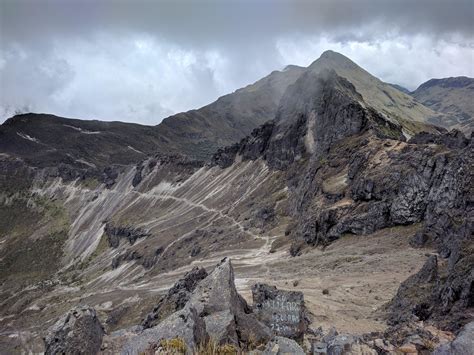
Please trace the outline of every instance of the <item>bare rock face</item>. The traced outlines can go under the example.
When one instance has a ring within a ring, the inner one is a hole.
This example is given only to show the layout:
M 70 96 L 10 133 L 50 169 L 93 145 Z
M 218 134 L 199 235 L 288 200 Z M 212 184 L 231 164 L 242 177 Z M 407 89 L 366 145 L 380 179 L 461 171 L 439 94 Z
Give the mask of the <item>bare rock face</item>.
M 253 130 L 249 136 L 244 138 L 238 143 L 236 143 L 228 147 L 218 149 L 216 153 L 213 156 L 210 163 L 212 166 L 216 165 L 222 168 L 226 168 L 233 164 L 236 155 L 241 155 L 244 160 L 254 160 L 260 158 L 267 148 L 274 128 L 274 121 L 270 121 L 265 123 L 261 126 Z
M 195 308 L 204 320 L 206 324 L 206 328 L 210 337 L 221 344 L 228 343 L 241 348 L 247 348 L 250 343 L 265 343 L 271 337 L 271 333 L 268 327 L 258 321 L 257 318 L 245 301 L 238 293 L 235 287 L 233 268 L 230 260 L 226 258 L 222 261 L 208 277 L 199 283 L 186 306 Z
M 79 306 L 72 309 L 61 317 L 49 330 L 44 340 L 46 349 L 44 354 L 95 354 L 99 352 L 104 334 L 104 330 L 96 314 L 95 309 L 88 306 Z
M 421 270 L 404 281 L 399 288 L 397 294 L 392 301 L 390 306 L 391 316 L 390 320 L 393 324 L 409 320 L 413 320 L 412 317 L 417 317 L 417 320 L 424 320 L 429 316 L 432 303 L 430 297 L 437 282 L 439 282 L 437 257 L 432 254 L 427 260 Z
M 163 339 L 181 338 L 184 341 L 188 349 L 195 349 L 199 344 L 204 343 L 209 340 L 206 330 L 206 326 L 202 318 L 199 316 L 194 308 L 186 308 L 172 314 L 156 326 L 137 333 L 126 341 L 121 350 L 121 354 L 141 354 L 152 344 L 158 344 Z
M 185 306 L 194 290 L 199 282 L 208 276 L 208 274 L 204 268 L 195 267 L 190 271 L 185 274 L 183 278 L 178 281 L 159 302 L 157 306 L 153 310 L 153 311 L 146 316 L 142 324 L 144 328 L 150 328 L 155 326 L 162 320 L 171 314 L 181 309 Z
M 433 355 L 439 355 L 472 354 L 474 351 L 474 322 L 470 322 L 472 323 L 468 323 L 453 341 L 443 345 L 434 350 Z
M 107 223 L 104 230 L 110 247 L 114 248 L 118 247 L 120 243 L 120 239 L 125 239 L 129 241 L 130 245 L 133 245 L 137 239 L 146 237 L 151 235 L 149 233 L 139 228 L 134 228 L 130 226 L 115 226 L 110 223 Z
M 160 340 L 179 337 L 184 340 L 189 352 L 211 339 L 219 344 L 231 344 L 238 348 L 245 350 L 252 346 L 266 343 L 271 337 L 271 331 L 267 326 L 260 322 L 245 301 L 238 293 L 235 287 L 233 269 L 230 260 L 225 258 L 208 276 L 204 269 L 194 269 L 189 273 L 172 288 L 155 309 L 145 320 L 144 325 L 149 328 L 133 333 L 119 334 L 114 342 L 123 344 L 121 353 L 128 354 L 139 354 L 153 344 L 159 344 Z
M 275 335 L 281 336 L 293 339 L 301 340 L 308 328 L 309 322 L 307 317 L 307 313 L 304 301 L 303 292 L 278 290 L 275 286 L 271 286 L 259 283 L 252 287 L 254 311 L 259 319 L 268 326 L 270 327 Z
M 421 229 L 412 241 L 413 246 L 433 245 L 437 247 L 440 257 L 447 259 L 439 273 L 446 277 L 427 279 L 428 269 L 434 269 L 434 263 L 429 260 L 416 276 L 403 283 L 398 294 L 391 303 L 392 314 L 390 319 L 393 323 L 397 323 L 413 316 L 423 320 L 433 320 L 444 329 L 455 331 L 472 320 L 466 310 L 473 307 L 474 257 L 474 240 L 472 236 L 474 213 L 472 206 L 473 191 L 472 182 L 474 178 L 473 161 L 474 157 L 472 139 L 461 149 L 453 150 L 450 154 L 431 159 L 424 169 L 429 177 L 428 183 L 429 187 L 424 194 L 423 211 L 424 222 Z M 425 286 L 422 290 L 414 278 L 422 278 Z

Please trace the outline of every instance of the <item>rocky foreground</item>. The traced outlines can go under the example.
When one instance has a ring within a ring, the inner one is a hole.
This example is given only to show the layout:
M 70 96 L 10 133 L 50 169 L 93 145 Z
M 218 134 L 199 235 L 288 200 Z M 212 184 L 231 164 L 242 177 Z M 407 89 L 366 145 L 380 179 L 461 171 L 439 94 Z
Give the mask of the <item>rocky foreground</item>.
M 140 324 L 106 334 L 94 308 L 84 305 L 75 307 L 63 316 L 49 329 L 44 341 L 47 354 L 76 353 L 97 354 L 235 354 L 239 353 L 268 354 L 413 354 L 421 353 L 446 354 L 471 354 L 474 348 L 474 322 L 468 323 L 456 338 L 433 327 L 424 326 L 422 322 L 406 323 L 402 326 L 391 327 L 385 333 L 372 333 L 359 336 L 348 334 L 340 334 L 334 327 L 326 333 L 310 324 L 308 311 L 305 306 L 304 296 L 301 292 L 279 290 L 273 286 L 258 283 L 252 288 L 253 304 L 249 305 L 237 292 L 234 282 L 234 273 L 231 260 L 225 257 L 209 275 L 204 268 L 194 268 L 175 284 Z

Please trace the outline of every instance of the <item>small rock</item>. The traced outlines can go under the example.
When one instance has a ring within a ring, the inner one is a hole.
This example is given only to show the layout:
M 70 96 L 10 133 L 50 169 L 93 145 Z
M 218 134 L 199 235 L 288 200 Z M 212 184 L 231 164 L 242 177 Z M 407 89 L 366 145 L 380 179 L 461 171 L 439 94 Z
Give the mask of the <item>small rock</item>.
M 417 349 L 415 345 L 410 343 L 407 343 L 396 349 L 400 352 L 406 354 L 418 354 L 418 353 Z
M 265 349 L 261 355 L 281 355 L 285 354 L 304 355 L 305 353 L 304 351 L 296 341 L 283 337 L 276 336 L 268 343 Z

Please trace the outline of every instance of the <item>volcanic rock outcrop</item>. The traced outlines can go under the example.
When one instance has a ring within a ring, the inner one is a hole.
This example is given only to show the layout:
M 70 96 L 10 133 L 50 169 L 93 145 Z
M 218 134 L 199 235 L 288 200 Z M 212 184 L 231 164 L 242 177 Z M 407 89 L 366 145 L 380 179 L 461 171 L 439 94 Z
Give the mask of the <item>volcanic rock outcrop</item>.
M 173 287 L 144 322 L 145 329 L 139 327 L 128 331 L 122 331 L 114 333 L 106 340 L 107 348 L 112 349 L 120 344 L 121 352 L 125 354 L 137 354 L 143 351 L 152 344 L 159 344 L 162 339 L 181 338 L 189 350 L 195 349 L 211 340 L 219 344 L 229 344 L 238 349 L 247 349 L 252 346 L 266 343 L 272 336 L 272 332 L 267 326 L 260 322 L 245 301 L 238 293 L 235 287 L 233 269 L 230 259 L 223 259 L 209 275 L 202 269 L 194 269 L 177 283 Z
M 308 329 L 309 321 L 304 301 L 304 297 L 303 292 L 278 290 L 275 286 L 271 286 L 259 283 L 252 286 L 253 305 L 253 309 L 259 320 L 271 328 L 274 334 L 288 338 L 296 339 L 302 342 L 304 335 Z
M 49 330 L 44 340 L 45 344 L 45 354 L 95 354 L 99 352 L 101 345 L 104 332 L 103 328 L 97 316 L 95 309 L 87 306 L 79 306 L 74 308 L 61 317 Z
M 147 315 L 142 324 L 144 328 L 150 328 L 158 324 L 162 320 L 171 314 L 183 308 L 189 300 L 193 291 L 194 291 L 199 282 L 208 276 L 208 274 L 204 268 L 195 267 L 190 271 L 185 274 L 183 278 L 178 281 L 168 292 L 165 296 L 161 298 L 156 307 Z

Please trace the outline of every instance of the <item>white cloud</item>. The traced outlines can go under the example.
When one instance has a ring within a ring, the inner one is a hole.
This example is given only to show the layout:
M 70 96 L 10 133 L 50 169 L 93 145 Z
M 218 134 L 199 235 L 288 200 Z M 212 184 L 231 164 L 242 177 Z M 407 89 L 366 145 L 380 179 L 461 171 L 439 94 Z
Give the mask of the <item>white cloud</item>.
M 387 82 L 399 84 L 413 90 L 422 83 L 432 78 L 437 78 L 466 75 L 474 78 L 474 53 L 473 48 L 451 41 L 436 39 L 423 35 L 403 36 L 375 41 L 356 41 L 336 42 L 326 37 L 318 37 L 296 40 L 292 38 L 281 39 L 276 44 L 283 61 L 290 62 L 299 65 L 307 66 L 325 50 L 331 49 L 347 56 L 374 75 Z
M 0 122 L 13 114 L 17 109 L 57 114 L 61 116 L 88 119 L 117 120 L 153 124 L 157 124 L 165 117 L 174 113 L 200 107 L 213 101 L 218 97 L 257 80 L 276 69 L 282 69 L 286 64 L 308 65 L 317 58 L 324 50 L 331 49 L 342 53 L 382 80 L 403 85 L 412 90 L 429 78 L 465 75 L 474 76 L 472 43 L 460 37 L 432 37 L 425 34 L 409 35 L 388 32 L 377 40 L 364 38 L 363 33 L 371 30 L 372 25 L 358 29 L 360 33 L 343 36 L 341 31 L 319 35 L 289 34 L 262 42 L 254 42 L 251 37 L 244 43 L 230 43 L 224 46 L 201 46 L 180 44 L 149 33 L 127 32 L 119 36 L 103 32 L 87 37 L 55 38 L 42 46 L 29 46 L 12 42 L 0 52 Z

